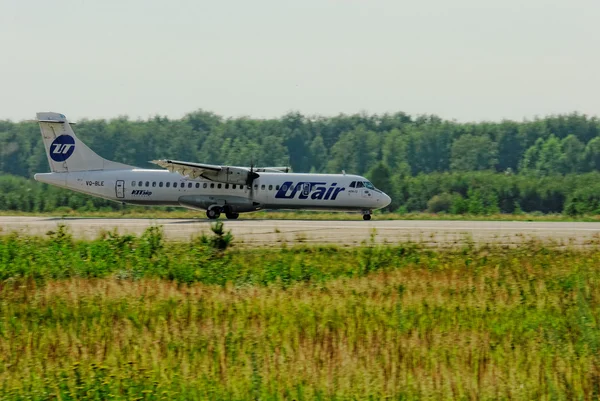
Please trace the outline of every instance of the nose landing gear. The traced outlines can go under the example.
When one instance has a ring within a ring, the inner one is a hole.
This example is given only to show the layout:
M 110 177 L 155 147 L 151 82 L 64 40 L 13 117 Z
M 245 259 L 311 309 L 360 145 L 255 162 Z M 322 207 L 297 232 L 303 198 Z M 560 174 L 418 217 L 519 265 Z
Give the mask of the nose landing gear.
M 363 220 L 367 221 L 371 220 L 372 211 L 370 210 L 363 210 Z

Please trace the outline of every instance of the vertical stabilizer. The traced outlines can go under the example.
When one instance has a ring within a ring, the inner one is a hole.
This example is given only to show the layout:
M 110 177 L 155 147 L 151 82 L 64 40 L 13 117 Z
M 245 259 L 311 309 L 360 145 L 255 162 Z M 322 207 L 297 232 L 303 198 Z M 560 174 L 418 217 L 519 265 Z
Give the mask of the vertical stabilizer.
M 54 172 L 73 172 L 78 171 L 101 170 L 131 169 L 135 167 L 110 161 L 103 158 L 98 155 L 77 138 L 71 126 L 66 118 L 63 114 L 51 112 L 39 112 L 37 116 L 43 140 L 51 171 Z

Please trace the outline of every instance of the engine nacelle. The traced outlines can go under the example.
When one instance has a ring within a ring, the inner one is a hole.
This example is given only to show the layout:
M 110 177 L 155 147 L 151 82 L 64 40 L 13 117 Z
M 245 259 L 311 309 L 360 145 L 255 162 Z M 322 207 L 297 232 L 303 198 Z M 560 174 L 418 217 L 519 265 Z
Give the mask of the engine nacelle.
M 253 202 L 247 198 L 235 196 L 221 196 L 199 195 L 186 195 L 181 197 L 177 200 L 181 206 L 192 209 L 196 209 L 207 210 L 212 207 L 216 206 L 227 209 L 231 212 L 239 213 L 240 212 L 247 212 L 259 210 L 261 206 L 258 202 Z

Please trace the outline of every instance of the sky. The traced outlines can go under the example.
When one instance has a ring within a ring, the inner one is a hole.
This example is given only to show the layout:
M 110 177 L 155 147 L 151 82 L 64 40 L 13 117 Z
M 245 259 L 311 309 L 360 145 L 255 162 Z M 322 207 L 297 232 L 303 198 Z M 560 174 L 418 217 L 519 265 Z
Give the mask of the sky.
M 372 114 L 401 111 L 411 114 L 433 114 L 456 121 L 483 121 L 518 120 L 575 112 L 590 115 L 600 114 L 600 0 L 252 0 L 229 1 L 179 0 L 0 0 L 0 118 L 16 121 L 34 118 L 37 111 L 54 111 L 66 114 L 70 120 L 123 117 L 146 119 L 156 115 L 178 118 L 201 108 L 226 117 L 276 118 L 290 112 L 324 116 L 364 112 Z

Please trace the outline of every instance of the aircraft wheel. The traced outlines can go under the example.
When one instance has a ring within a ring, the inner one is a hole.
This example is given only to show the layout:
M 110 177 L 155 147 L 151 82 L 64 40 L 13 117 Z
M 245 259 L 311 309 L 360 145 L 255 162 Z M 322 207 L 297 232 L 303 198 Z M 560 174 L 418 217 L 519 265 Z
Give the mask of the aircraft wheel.
M 363 220 L 367 221 L 371 220 L 371 215 L 369 214 L 364 214 L 363 216 Z
M 226 213 L 227 220 L 228 219 L 237 219 L 239 217 L 239 213 Z
M 220 213 L 216 210 L 214 209 L 210 209 L 208 210 L 207 210 L 206 214 L 209 219 L 216 219 L 220 217 Z

